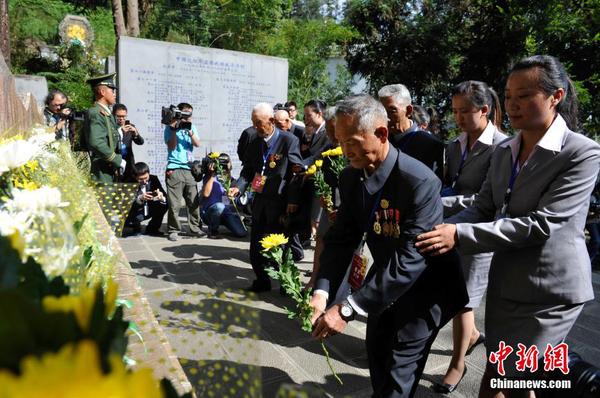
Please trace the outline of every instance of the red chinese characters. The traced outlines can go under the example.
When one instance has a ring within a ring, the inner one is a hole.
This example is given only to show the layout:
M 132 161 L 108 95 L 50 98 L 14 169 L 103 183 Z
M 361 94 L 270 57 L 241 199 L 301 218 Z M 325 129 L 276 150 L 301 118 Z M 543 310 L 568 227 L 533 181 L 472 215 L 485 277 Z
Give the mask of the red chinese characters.
M 565 375 L 569 373 L 568 358 L 568 345 L 565 343 L 561 343 L 553 347 L 549 343 L 543 353 L 544 367 L 544 371 L 550 371 L 559 370 Z M 529 347 L 518 342 L 516 354 L 518 358 L 515 363 L 516 370 L 520 372 L 524 372 L 528 369 L 532 374 L 538 370 L 538 359 L 540 352 L 535 344 Z M 514 352 L 514 348 L 502 341 L 500 341 L 498 350 L 490 353 L 489 357 L 489 361 L 497 366 L 497 373 L 502 376 L 506 375 L 505 370 L 504 361 Z

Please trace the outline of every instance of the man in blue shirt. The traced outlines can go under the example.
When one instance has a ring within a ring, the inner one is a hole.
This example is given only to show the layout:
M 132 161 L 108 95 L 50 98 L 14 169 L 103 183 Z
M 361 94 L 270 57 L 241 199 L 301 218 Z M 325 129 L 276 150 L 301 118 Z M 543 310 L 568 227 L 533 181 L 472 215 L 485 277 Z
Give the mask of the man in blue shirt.
M 192 236 L 201 237 L 205 235 L 201 228 L 197 184 L 192 175 L 190 165 L 193 161 L 193 148 L 199 146 L 200 142 L 195 126 L 191 124 L 193 107 L 186 103 L 179 103 L 178 109 L 187 114 L 179 120 L 173 120 L 171 124 L 165 127 L 164 134 L 164 140 L 168 148 L 168 154 L 166 176 L 168 212 L 168 240 L 177 241 L 181 226 L 178 216 L 183 200 L 187 208 L 189 229 Z
M 231 166 L 231 162 L 228 154 L 220 154 L 217 159 L 210 159 L 207 164 L 207 172 L 203 178 L 201 218 L 208 225 L 208 238 L 218 238 L 219 225 L 223 225 L 236 237 L 245 237 L 248 233 L 240 218 L 231 204 L 228 195 L 221 181 L 224 178 L 230 178 Z M 216 167 L 216 162 L 220 163 L 224 175 L 218 175 Z

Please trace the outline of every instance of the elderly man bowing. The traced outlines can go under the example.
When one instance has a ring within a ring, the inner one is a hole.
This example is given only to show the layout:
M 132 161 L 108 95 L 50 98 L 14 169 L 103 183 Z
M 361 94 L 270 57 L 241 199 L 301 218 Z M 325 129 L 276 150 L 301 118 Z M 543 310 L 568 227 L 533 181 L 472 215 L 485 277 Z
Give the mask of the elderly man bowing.
M 280 219 L 283 214 L 297 212 L 298 204 L 298 196 L 290 183 L 293 173 L 292 169 L 294 165 L 301 165 L 302 161 L 300 156 L 298 139 L 289 133 L 276 129 L 274 122 L 274 113 L 272 107 L 266 103 L 258 103 L 252 111 L 252 122 L 258 136 L 249 143 L 243 161 L 243 168 L 236 188 L 232 188 L 231 195 L 243 193 L 249 185 L 254 193 L 252 208 L 252 224 L 250 244 L 250 259 L 252 267 L 256 275 L 256 279 L 247 290 L 258 293 L 271 290 L 271 282 L 265 270 L 267 259 L 262 255 L 260 241 L 264 236 L 273 233 L 281 233 L 283 229 Z
M 324 237 L 324 247 L 312 301 L 315 312 L 313 318 L 313 336 L 323 338 L 343 331 L 356 314 L 368 315 L 366 345 L 374 397 L 413 397 L 432 343 L 441 327 L 466 303 L 467 297 L 456 253 L 451 253 L 441 260 L 449 264 L 435 264 L 421 256 L 414 247 L 413 239 L 417 234 L 430 230 L 435 223 L 442 220 L 443 209 L 439 193 L 441 188 L 440 180 L 425 165 L 391 146 L 388 141 L 388 119 L 384 107 L 371 96 L 352 96 L 337 104 L 335 134 L 351 166 L 342 172 L 339 184 L 341 203 L 336 220 Z M 363 249 L 366 243 L 375 261 L 368 271 Z M 345 298 L 336 303 L 335 296 Z M 328 301 L 333 304 L 326 310 Z

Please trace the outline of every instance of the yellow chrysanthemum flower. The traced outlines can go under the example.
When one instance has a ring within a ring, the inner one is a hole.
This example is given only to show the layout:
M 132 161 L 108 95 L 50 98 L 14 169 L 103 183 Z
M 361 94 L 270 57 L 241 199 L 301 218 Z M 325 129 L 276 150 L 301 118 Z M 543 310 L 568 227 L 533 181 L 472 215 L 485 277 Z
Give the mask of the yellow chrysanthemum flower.
M 323 160 L 321 159 L 315 161 L 315 165 L 317 168 L 321 168 L 323 164 Z
M 307 175 L 314 175 L 316 173 L 317 169 L 318 168 L 314 165 L 312 165 L 307 169 L 306 174 Z
M 67 28 L 67 37 L 71 40 L 75 39 L 78 40 L 83 43 L 86 39 L 86 32 L 84 28 L 82 26 L 78 25 L 72 25 Z
M 64 313 L 74 312 L 78 324 L 84 332 L 89 330 L 89 324 L 91 320 L 91 315 L 95 302 L 95 289 L 87 288 L 82 288 L 79 296 L 66 295 L 58 297 L 52 296 L 47 296 L 43 298 L 42 303 L 45 310 L 51 312 L 66 312 Z M 104 299 L 106 308 L 106 316 L 110 315 L 114 312 L 118 288 L 117 284 L 109 280 Z
M 21 375 L 17 376 L 8 371 L 0 371 L 0 396 L 8 398 L 25 398 L 44 397 L 55 398 L 106 397 L 119 398 L 140 397 L 157 398 L 164 397 L 150 369 L 141 369 L 134 372 L 127 372 L 126 367 L 117 355 L 111 356 L 110 361 L 111 372 L 105 375 L 100 366 L 98 347 L 92 341 L 82 341 L 77 344 L 67 344 L 57 353 L 46 354 L 41 358 L 34 356 L 26 357 L 21 363 Z
M 207 156 L 212 159 L 218 159 L 221 154 L 217 152 L 212 152 Z
M 343 151 L 340 145 L 334 149 L 332 151 L 330 156 L 341 156 L 343 155 Z
M 11 246 L 14 249 L 18 252 L 20 257 L 24 263 L 27 257 L 25 254 L 25 248 L 26 244 L 24 239 L 20 232 L 16 229 L 12 234 L 8 236 Z
M 262 251 L 268 251 L 272 249 L 288 243 L 288 239 L 282 234 L 270 234 L 262 239 L 260 242 L 264 250 Z

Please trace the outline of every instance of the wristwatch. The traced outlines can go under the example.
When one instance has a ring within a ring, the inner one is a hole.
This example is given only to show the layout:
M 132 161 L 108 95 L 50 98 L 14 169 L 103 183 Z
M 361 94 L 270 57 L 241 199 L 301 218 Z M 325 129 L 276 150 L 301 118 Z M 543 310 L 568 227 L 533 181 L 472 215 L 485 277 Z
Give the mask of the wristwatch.
M 355 316 L 355 312 L 353 308 L 348 301 L 349 300 L 345 300 L 341 303 L 340 310 L 340 314 L 343 320 L 347 322 L 354 320 Z

